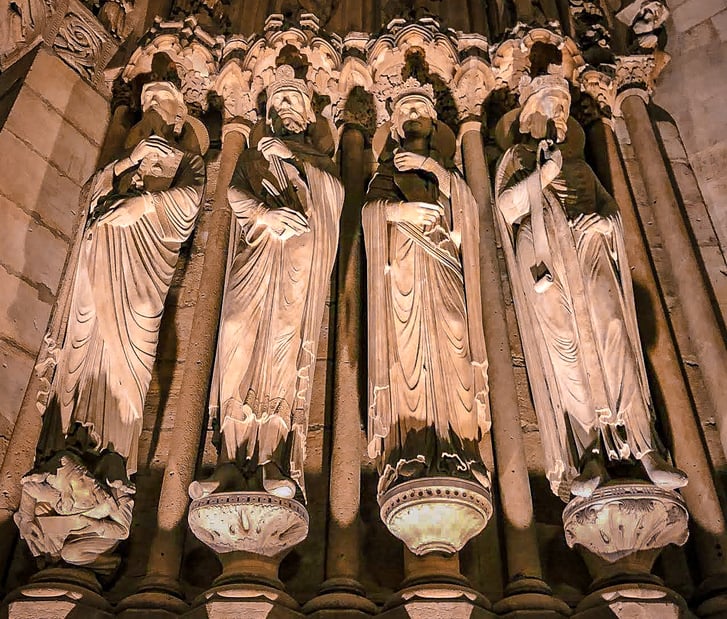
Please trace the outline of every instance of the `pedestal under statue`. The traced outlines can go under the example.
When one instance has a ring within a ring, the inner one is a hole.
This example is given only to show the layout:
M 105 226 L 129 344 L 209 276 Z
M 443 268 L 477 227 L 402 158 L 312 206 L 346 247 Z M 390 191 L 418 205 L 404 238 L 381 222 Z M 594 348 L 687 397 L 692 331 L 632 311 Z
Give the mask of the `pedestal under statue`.
M 189 522 L 193 533 L 229 563 L 234 554 L 239 560 L 273 561 L 272 587 L 282 587 L 277 580 L 277 562 L 308 534 L 308 512 L 296 498 L 305 499 L 304 466 L 309 409 L 319 334 L 338 240 L 339 222 L 344 194 L 332 156 L 333 138 L 324 118 L 316 117 L 311 104 L 312 90 L 290 65 L 280 65 L 267 89 L 267 119 L 253 129 L 250 147 L 241 154 L 228 196 L 236 221 L 235 230 L 236 250 L 229 269 L 222 310 L 210 408 L 217 421 L 218 464 L 210 479 L 192 483 Z M 222 583 L 232 573 L 228 570 L 217 584 Z

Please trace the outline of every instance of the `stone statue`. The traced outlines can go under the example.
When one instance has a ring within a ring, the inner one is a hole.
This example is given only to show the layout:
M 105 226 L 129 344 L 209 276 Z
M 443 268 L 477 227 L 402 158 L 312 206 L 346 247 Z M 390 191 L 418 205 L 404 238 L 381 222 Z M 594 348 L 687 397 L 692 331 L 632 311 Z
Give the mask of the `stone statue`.
M 48 393 L 40 394 L 46 401 L 35 469 L 24 478 L 21 508 L 15 519 L 34 554 L 79 565 L 104 562 L 102 554 L 128 535 L 134 486 L 128 479 L 137 469 L 138 440 L 141 432 L 144 402 L 151 379 L 164 303 L 178 258 L 180 247 L 192 232 L 204 194 L 205 168 L 202 158 L 189 149 L 199 150 L 206 137 L 191 130 L 181 92 L 170 82 L 146 83 L 141 94 L 143 118 L 130 132 L 127 144 L 130 154 L 107 165 L 88 184 L 89 212 L 78 254 L 65 329 L 58 349 L 50 342 L 50 359 L 40 365 L 54 372 Z M 196 142 L 192 148 L 183 142 Z
M 222 310 L 210 406 L 213 415 L 218 419 L 220 461 L 211 479 L 190 485 L 191 498 L 200 498 L 212 492 L 265 490 L 285 499 L 294 498 L 298 487 L 305 498 L 303 470 L 309 409 L 318 340 L 339 234 L 339 219 L 345 195 L 331 153 L 323 152 L 317 138 L 326 133 L 332 146 L 332 134 L 322 118 L 318 123 L 311 105 L 312 91 L 304 80 L 296 78 L 293 67 L 283 64 L 277 68 L 274 79 L 267 89 L 267 115 L 263 129 L 267 136 L 251 138 L 252 145 L 241 156 L 227 196 L 237 220 L 235 253 L 228 274 Z
M 634 0 L 619 11 L 616 15 L 617 19 L 631 28 L 634 36 L 634 40 L 630 50 L 631 53 L 646 53 L 653 52 L 659 45 L 659 40 L 662 35 L 664 25 L 670 14 L 666 4 L 658 0 Z
M 391 123 L 382 127 L 387 141 L 379 156 L 379 167 L 371 182 L 362 215 L 367 261 L 369 368 L 369 456 L 378 458 L 380 471 L 379 496 L 397 484 L 411 479 L 444 476 L 465 478 L 489 489 L 489 477 L 480 455 L 479 442 L 490 426 L 487 393 L 487 365 L 480 305 L 477 204 L 452 161 L 456 142 L 450 129 L 436 118 L 433 88 L 410 78 L 395 93 Z
M 498 165 L 496 177 L 496 211 L 512 285 L 515 306 L 546 458 L 547 476 L 554 492 L 566 500 L 570 492 L 578 496 L 590 496 L 608 477 L 605 462 L 638 459 L 652 483 L 671 490 L 686 484 L 686 475 L 667 463 L 654 428 L 652 405 L 640 343 L 631 280 L 624 244 L 622 225 L 617 206 L 583 158 L 584 134 L 576 122 L 569 119 L 570 96 L 567 82 L 557 75 L 522 79 L 519 115 L 520 142 L 508 148 Z

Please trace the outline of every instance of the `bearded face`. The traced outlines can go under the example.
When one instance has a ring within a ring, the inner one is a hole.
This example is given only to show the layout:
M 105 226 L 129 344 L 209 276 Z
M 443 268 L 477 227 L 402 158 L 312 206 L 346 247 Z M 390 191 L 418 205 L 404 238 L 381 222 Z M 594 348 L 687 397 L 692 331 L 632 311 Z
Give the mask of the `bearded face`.
M 554 142 L 563 142 L 566 136 L 570 105 L 570 96 L 565 92 L 554 89 L 548 89 L 535 93 L 529 97 L 523 107 L 520 116 L 520 132 L 531 135 L 535 139 L 548 139 Z
M 269 121 L 275 133 L 281 128 L 290 133 L 302 133 L 306 128 L 309 123 L 312 112 L 310 108 L 310 104 L 301 92 L 292 89 L 278 90 L 273 94 L 268 102 L 269 116 Z

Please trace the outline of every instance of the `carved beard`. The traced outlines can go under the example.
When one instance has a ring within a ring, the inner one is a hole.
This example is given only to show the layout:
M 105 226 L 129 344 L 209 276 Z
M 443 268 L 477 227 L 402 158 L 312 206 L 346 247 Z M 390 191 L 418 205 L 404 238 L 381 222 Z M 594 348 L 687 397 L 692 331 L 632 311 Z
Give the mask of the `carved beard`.
M 304 132 L 308 124 L 304 115 L 293 109 L 286 109 L 281 113 L 274 109 L 271 115 L 274 133 L 278 134 L 281 128 L 286 132 L 295 134 Z

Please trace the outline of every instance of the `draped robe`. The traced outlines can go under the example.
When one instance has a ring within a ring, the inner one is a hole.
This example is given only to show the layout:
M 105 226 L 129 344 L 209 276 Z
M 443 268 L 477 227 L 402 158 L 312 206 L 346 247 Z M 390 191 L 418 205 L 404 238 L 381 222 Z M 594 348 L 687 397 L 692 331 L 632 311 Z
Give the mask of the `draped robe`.
M 257 221 L 258 216 L 272 205 L 260 182 L 263 178 L 276 185 L 278 181 L 268 170 L 268 164 L 257 150 L 249 149 L 242 154 L 228 193 L 230 205 L 236 217 L 235 236 L 237 243 L 228 274 L 223 303 L 211 399 L 211 413 L 218 416 L 222 460 L 232 461 L 249 470 L 270 463 L 276 465 L 282 474 L 296 482 L 305 497 L 303 470 L 309 407 L 318 341 L 338 241 L 340 216 L 344 194 L 332 160 L 305 143 L 285 140 L 295 155 L 294 160 L 279 160 L 298 200 L 287 207 L 302 210 L 310 229 L 303 234 L 282 240 Z
M 179 162 L 174 178 L 159 190 L 160 178 L 145 178 L 145 191 L 129 193 L 119 187 L 121 179 L 114 175 L 115 161 L 97 173 L 90 183 L 91 215 L 82 240 L 72 288 L 68 320 L 52 384 L 47 414 L 59 414 L 62 435 L 67 435 L 75 424 L 86 428 L 95 451 L 111 450 L 126 458 L 127 473 L 132 474 L 137 470 L 138 439 L 141 431 L 143 410 L 156 352 L 164 303 L 176 265 L 181 244 L 191 235 L 204 194 L 205 168 L 201 156 L 176 152 Z M 59 433 L 48 432 L 41 439 L 41 451 L 49 455 L 64 448 Z M 99 200 L 112 195 L 113 209 L 95 219 L 93 211 Z M 129 221 L 123 211 L 133 204 L 142 210 Z
M 440 192 L 435 181 L 423 172 L 398 173 L 390 161 L 382 161 L 371 183 L 362 215 L 367 259 L 369 368 L 369 456 L 379 458 L 380 468 L 379 494 L 408 477 L 450 475 L 472 479 L 487 487 L 490 481 L 479 451 L 479 442 L 490 426 L 487 396 L 487 362 L 482 324 L 480 300 L 477 205 L 467 185 L 456 172 L 451 173 L 451 197 Z M 407 222 L 389 223 L 385 217 L 388 203 L 416 199 L 443 204 L 444 213 L 433 226 L 418 226 Z M 425 191 L 414 189 L 420 183 Z
M 652 425 L 652 406 L 638 332 L 631 278 L 625 250 L 621 219 L 616 205 L 581 156 L 564 156 L 563 167 L 551 184 L 541 190 L 533 151 L 522 144 L 509 148 L 499 164 L 496 178 L 497 216 L 513 291 L 514 301 L 546 458 L 547 476 L 554 492 L 567 500 L 584 451 L 599 439 L 608 459 L 640 458 L 659 444 Z M 536 291 L 531 268 L 536 262 L 531 215 L 533 196 L 542 201 L 544 223 L 551 260 L 552 285 L 543 291 Z

